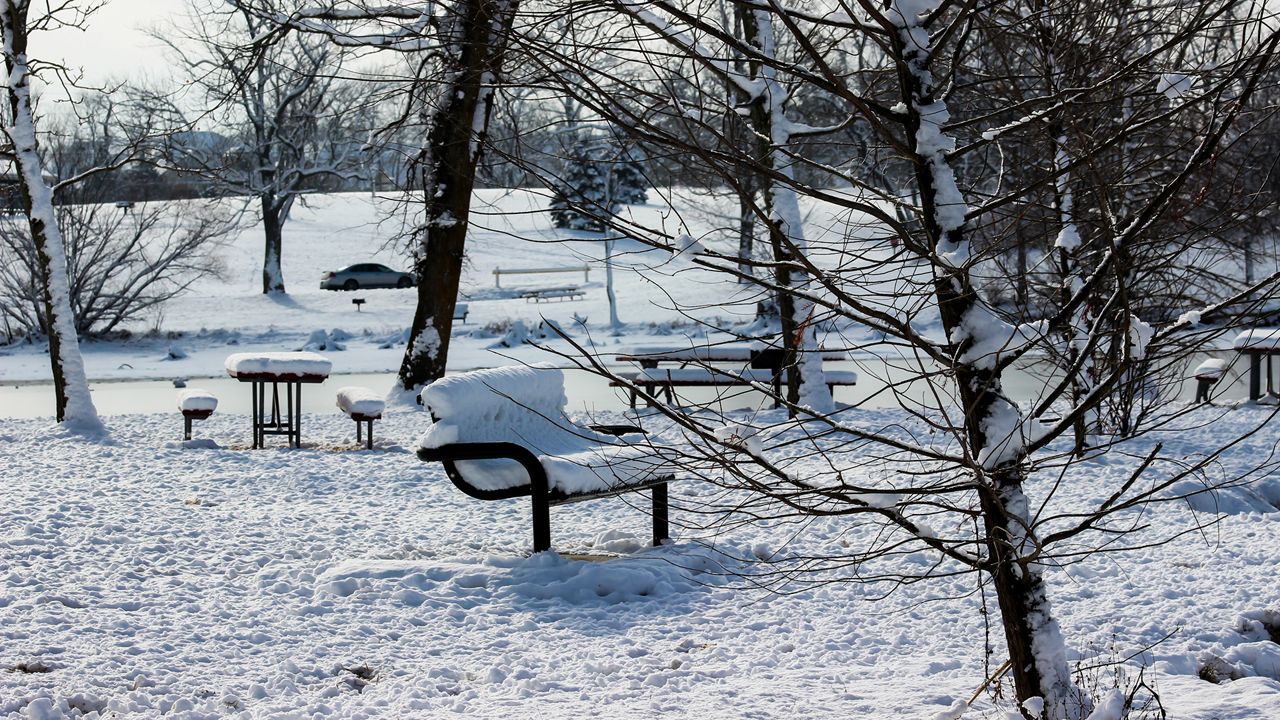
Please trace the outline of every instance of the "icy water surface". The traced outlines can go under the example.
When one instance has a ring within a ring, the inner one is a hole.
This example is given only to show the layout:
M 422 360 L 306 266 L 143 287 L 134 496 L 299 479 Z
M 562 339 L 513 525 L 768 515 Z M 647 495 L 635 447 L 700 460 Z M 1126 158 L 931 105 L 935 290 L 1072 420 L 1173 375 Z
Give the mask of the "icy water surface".
M 836 401 L 871 408 L 899 407 L 900 401 L 936 403 L 928 384 L 918 378 L 920 370 L 907 362 L 867 358 L 851 361 L 826 363 L 826 368 L 858 371 L 859 383 L 854 387 L 837 387 L 835 393 Z M 130 380 L 91 382 L 95 404 L 101 414 L 109 415 L 176 411 L 176 390 L 171 380 Z M 587 371 L 565 370 L 566 388 L 570 412 L 620 411 L 628 408 L 625 392 L 609 386 L 606 380 Z M 303 385 L 302 398 L 304 413 L 337 413 L 335 399 L 337 389 L 351 385 L 364 386 L 381 392 L 390 388 L 395 376 L 390 373 L 333 375 L 323 384 Z M 51 384 L 0 385 L 0 417 L 20 418 L 50 416 L 53 410 L 53 393 Z M 762 394 L 740 388 L 700 388 L 680 390 L 682 403 L 713 406 L 725 410 L 767 407 L 767 400 Z M 187 386 L 207 389 L 219 397 L 219 413 L 249 414 L 250 386 L 225 376 L 187 379 Z M 1040 396 L 1045 385 L 1045 373 L 1053 370 L 1041 362 L 1012 368 L 1004 374 L 1006 390 L 1015 400 L 1030 401 Z M 1247 363 L 1237 360 L 1213 394 L 1215 398 L 1238 400 L 1247 396 Z M 1190 401 L 1194 398 L 1195 381 L 1185 381 L 1178 399 Z

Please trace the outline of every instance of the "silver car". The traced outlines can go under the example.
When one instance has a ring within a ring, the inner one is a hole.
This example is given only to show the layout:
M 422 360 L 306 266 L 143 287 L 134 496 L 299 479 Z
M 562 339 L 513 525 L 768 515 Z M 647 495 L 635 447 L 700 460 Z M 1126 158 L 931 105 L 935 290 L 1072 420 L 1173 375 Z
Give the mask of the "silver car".
M 336 271 L 329 271 L 323 275 L 320 285 L 321 289 L 351 291 L 372 288 L 409 288 L 417 284 L 412 274 L 396 271 L 383 265 L 374 263 L 361 263 L 351 265 Z

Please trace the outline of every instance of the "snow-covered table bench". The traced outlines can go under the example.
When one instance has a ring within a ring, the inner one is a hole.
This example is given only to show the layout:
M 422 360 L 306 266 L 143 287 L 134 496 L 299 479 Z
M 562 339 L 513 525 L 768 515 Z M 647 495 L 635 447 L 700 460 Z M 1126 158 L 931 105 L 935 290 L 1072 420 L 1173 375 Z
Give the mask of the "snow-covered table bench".
M 1193 376 L 1197 381 L 1197 386 L 1195 402 L 1209 402 L 1209 392 L 1211 387 L 1221 379 L 1229 364 L 1225 359 L 1211 358 L 1199 364 L 1193 371 Z
M 656 444 L 624 442 L 619 436 L 640 430 L 629 426 L 579 426 L 566 417 L 563 374 L 558 369 L 518 366 L 477 371 L 443 378 L 426 387 L 420 395 L 434 422 L 419 443 L 418 455 L 422 460 L 441 462 L 450 480 L 466 494 L 477 499 L 494 500 L 530 496 L 532 503 L 534 552 L 550 549 L 550 506 L 646 489 L 652 492 L 652 540 L 656 546 L 668 537 L 668 483 L 674 476 L 673 454 Z
M 325 382 L 333 366 L 327 358 L 313 352 L 277 352 L 272 353 L 239 353 L 228 356 L 224 366 L 232 378 L 252 384 L 252 402 L 253 448 L 262 448 L 266 435 L 286 435 L 292 447 L 301 447 L 301 385 Z M 285 387 L 286 402 L 284 408 L 287 418 L 282 415 L 279 388 L 282 383 Z M 268 417 L 266 407 L 266 384 L 271 383 L 271 409 Z
M 372 390 L 363 387 L 349 386 L 338 389 L 336 396 L 336 405 L 356 423 L 357 433 L 357 443 L 362 440 L 362 423 L 367 424 L 367 432 L 366 449 L 373 449 L 373 421 L 381 419 L 385 406 L 385 400 Z
M 218 402 L 216 396 L 206 390 L 195 388 L 189 388 L 178 391 L 177 399 L 178 407 L 184 418 L 184 440 L 192 440 L 192 421 L 207 419 L 216 410 Z
M 1263 397 L 1261 379 L 1263 358 L 1266 358 L 1266 396 L 1271 397 L 1276 395 L 1273 384 L 1272 360 L 1280 351 L 1280 329 L 1251 329 L 1240 333 L 1232 344 L 1238 353 L 1248 356 L 1250 361 L 1250 399 L 1256 401 Z

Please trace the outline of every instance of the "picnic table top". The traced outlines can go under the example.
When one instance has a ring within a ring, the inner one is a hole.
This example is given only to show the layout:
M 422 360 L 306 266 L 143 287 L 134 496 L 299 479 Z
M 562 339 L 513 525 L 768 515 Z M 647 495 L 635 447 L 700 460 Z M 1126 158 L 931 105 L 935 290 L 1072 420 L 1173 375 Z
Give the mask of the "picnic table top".
M 615 360 L 636 362 L 643 361 L 664 361 L 745 362 L 751 360 L 753 354 L 768 347 L 764 342 L 734 343 L 703 345 L 651 345 L 623 348 L 615 356 Z M 848 352 L 837 350 L 828 350 L 824 348 L 820 350 L 823 360 L 849 360 Z
M 238 353 L 228 356 L 224 364 L 229 376 L 243 382 L 256 381 L 285 381 L 307 383 L 319 383 L 328 378 L 332 368 L 332 362 L 325 357 L 313 352 L 269 352 L 265 353 Z
M 1280 353 L 1280 329 L 1255 328 L 1243 331 L 1234 339 L 1233 346 L 1237 351 L 1251 351 Z

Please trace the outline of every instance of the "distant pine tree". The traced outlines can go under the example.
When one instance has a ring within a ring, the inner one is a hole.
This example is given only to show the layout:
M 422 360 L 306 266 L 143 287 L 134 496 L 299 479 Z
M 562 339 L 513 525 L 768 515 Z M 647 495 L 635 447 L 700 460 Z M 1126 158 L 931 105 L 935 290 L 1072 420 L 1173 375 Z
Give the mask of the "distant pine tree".
M 563 182 L 558 186 L 550 205 L 553 224 L 558 228 L 596 232 L 603 232 L 605 228 L 603 217 L 614 213 L 618 206 L 616 199 L 611 202 L 606 178 L 607 172 L 597 153 L 591 151 L 585 144 L 579 143 L 574 146 L 566 164 Z
M 612 189 L 614 202 L 618 204 L 637 204 L 646 202 L 648 183 L 645 177 L 641 163 L 632 149 L 628 147 L 620 153 L 618 159 L 613 167 L 612 179 L 613 185 Z

